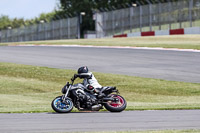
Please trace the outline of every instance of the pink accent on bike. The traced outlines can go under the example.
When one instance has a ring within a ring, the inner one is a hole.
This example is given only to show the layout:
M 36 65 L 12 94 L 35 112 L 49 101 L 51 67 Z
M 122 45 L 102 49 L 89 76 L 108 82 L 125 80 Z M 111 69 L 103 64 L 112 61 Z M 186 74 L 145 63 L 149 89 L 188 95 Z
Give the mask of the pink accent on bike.
M 124 101 L 122 97 L 117 95 L 118 96 L 113 95 L 112 97 L 118 99 L 120 101 L 116 103 L 117 102 L 108 103 L 113 107 L 121 107 L 124 103 Z

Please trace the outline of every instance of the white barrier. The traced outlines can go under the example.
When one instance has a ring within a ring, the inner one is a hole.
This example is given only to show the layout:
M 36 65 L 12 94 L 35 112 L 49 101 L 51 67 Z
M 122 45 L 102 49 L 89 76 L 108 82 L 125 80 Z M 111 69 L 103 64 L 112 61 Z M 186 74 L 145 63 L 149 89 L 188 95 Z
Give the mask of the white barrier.
M 92 39 L 96 38 L 96 34 L 84 34 L 84 38 L 87 39 Z
M 129 33 L 128 32 L 127 37 L 140 37 L 141 36 L 141 32 L 136 32 L 134 33 Z
M 155 31 L 155 36 L 160 36 L 167 35 L 171 34 L 169 32 L 169 30 L 162 30 L 158 31 Z
M 200 27 L 191 27 L 189 28 L 184 28 L 184 34 L 200 34 Z

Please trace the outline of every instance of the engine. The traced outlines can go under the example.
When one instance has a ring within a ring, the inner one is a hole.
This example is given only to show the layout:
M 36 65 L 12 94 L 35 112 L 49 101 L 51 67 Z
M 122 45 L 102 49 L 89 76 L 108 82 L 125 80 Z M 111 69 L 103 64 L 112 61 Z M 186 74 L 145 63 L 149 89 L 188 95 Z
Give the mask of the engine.
M 93 95 L 80 89 L 79 88 L 76 92 L 76 94 L 77 94 L 79 98 L 80 106 L 82 108 L 90 108 L 94 105 L 98 104 L 96 97 Z

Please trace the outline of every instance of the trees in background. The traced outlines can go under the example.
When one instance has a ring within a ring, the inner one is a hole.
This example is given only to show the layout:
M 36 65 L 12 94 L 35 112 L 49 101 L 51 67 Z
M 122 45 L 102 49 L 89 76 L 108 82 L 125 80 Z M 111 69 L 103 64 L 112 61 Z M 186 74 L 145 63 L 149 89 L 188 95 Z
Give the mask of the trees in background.
M 6 29 L 11 25 L 11 21 L 8 16 L 6 16 L 2 15 L 0 18 L 0 31 L 2 29 Z
M 15 18 L 13 19 L 6 15 L 1 15 L 0 18 L 0 30 L 2 30 L 12 28 L 17 28 L 31 25 L 40 23 L 41 19 L 42 20 L 45 22 L 50 22 L 52 20 L 59 19 L 57 18 L 56 17 L 56 11 L 55 11 L 48 13 L 43 13 L 39 15 L 41 16 L 32 19 L 28 19 L 26 20 L 23 18 Z

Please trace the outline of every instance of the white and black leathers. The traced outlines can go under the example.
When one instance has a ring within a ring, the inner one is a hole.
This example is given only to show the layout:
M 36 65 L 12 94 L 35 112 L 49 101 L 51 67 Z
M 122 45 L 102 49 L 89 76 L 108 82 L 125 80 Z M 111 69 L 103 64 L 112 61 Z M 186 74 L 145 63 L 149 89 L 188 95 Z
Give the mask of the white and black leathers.
M 93 87 L 95 88 L 93 89 L 102 88 L 102 87 L 98 82 L 97 80 L 92 73 L 93 72 L 87 72 L 89 73 L 84 73 L 78 74 L 82 77 L 85 77 L 83 81 L 83 84 L 87 89 L 89 85 Z M 94 90 L 89 90 L 92 91 Z

